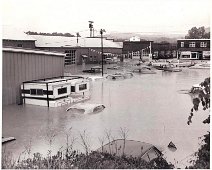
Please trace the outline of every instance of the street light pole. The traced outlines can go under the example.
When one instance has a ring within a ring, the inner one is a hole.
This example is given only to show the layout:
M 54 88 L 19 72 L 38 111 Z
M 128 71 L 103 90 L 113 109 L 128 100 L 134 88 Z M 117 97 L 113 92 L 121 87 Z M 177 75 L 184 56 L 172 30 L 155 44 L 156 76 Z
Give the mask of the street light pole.
M 102 78 L 103 76 L 103 57 L 104 59 L 103 54 L 103 32 L 107 32 L 103 29 L 100 30 L 101 38 L 101 46 L 102 60 Z

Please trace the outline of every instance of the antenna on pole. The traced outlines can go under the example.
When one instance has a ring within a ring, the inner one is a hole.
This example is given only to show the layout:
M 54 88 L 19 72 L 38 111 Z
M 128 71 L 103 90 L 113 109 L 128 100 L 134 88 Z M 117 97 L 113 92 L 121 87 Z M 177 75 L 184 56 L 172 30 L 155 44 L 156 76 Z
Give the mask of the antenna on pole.
M 93 23 L 95 22 L 91 21 L 87 21 L 89 22 L 90 36 L 91 37 L 92 37 L 92 33 L 94 29 L 93 28 Z
M 78 45 L 78 37 L 80 36 L 79 33 L 79 32 L 76 33 L 77 39 L 77 47 Z

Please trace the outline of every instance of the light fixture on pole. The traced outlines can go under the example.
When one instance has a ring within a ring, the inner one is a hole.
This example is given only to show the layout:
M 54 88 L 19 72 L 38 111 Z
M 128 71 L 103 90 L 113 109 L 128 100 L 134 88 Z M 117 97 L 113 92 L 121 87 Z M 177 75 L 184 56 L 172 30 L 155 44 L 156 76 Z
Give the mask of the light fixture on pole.
M 101 46 L 102 60 L 102 78 L 103 76 L 103 57 L 104 59 L 103 55 L 104 57 L 103 50 L 103 32 L 106 32 L 105 29 L 101 29 L 100 31 L 101 37 Z
M 90 33 L 90 37 L 92 37 L 93 25 L 94 22 L 92 21 L 88 21 L 89 23 Z

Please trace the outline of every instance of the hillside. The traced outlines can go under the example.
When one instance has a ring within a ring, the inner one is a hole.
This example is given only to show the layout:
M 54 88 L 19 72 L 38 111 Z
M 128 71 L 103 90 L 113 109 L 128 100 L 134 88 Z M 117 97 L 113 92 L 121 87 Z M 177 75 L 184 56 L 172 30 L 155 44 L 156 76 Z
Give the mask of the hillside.
M 122 33 L 115 32 L 105 35 L 109 38 L 115 39 L 113 40 L 117 41 L 122 41 L 129 40 L 131 37 L 136 36 L 140 37 L 143 40 L 150 40 L 156 42 L 167 41 L 171 43 L 176 43 L 177 39 L 184 38 L 185 34 L 171 34 L 155 33 Z

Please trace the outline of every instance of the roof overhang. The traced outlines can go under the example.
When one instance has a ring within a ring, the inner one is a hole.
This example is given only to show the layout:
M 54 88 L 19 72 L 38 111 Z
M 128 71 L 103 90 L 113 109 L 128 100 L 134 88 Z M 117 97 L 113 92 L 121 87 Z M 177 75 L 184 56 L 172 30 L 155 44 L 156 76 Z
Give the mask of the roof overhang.
M 14 48 L 2 48 L 2 51 L 5 52 L 9 52 L 24 53 L 38 54 L 51 55 L 64 57 L 66 55 L 63 53 L 53 52 L 45 51 L 30 49 L 26 49 L 18 48 L 20 49 Z

